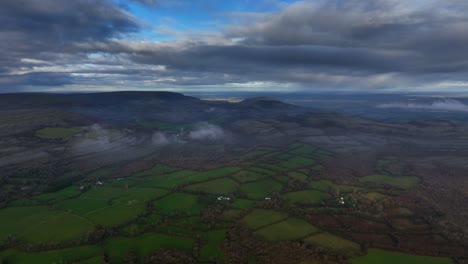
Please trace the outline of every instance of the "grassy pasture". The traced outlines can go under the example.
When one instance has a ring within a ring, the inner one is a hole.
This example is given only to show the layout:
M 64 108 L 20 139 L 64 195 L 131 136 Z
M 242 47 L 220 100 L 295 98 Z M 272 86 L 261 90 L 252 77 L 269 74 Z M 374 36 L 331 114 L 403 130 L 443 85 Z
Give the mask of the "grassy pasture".
M 337 191 L 345 193 L 350 192 L 363 190 L 363 188 L 354 186 L 346 185 L 339 185 L 332 182 L 328 180 L 321 180 L 317 181 L 314 181 L 309 183 L 309 187 L 323 192 L 336 191 Z
M 228 178 L 219 178 L 221 179 L 217 179 L 205 182 L 192 185 L 185 187 L 186 190 L 204 192 L 202 193 L 218 194 L 222 194 L 226 195 L 230 193 L 231 193 L 237 189 L 238 185 L 236 182 Z
M 121 237 L 112 239 L 104 246 L 105 250 L 110 256 L 111 263 L 124 263 L 122 261 L 129 252 L 134 251 L 140 259 L 151 254 L 156 252 L 161 249 L 175 249 L 185 251 L 191 251 L 194 241 L 193 239 L 184 237 L 172 236 L 154 233 L 148 233 L 137 237 L 127 238 Z
M 200 182 L 207 181 L 211 179 L 219 178 L 227 176 L 236 172 L 242 168 L 236 167 L 225 167 L 208 171 L 198 172 L 190 170 L 182 170 L 178 171 L 162 176 L 157 176 L 149 178 L 142 183 L 145 186 L 152 186 L 164 188 L 174 188 L 180 185 Z
M 73 128 L 53 127 L 48 127 L 36 131 L 36 136 L 37 136 L 44 139 L 55 139 L 66 140 L 72 137 L 80 132 L 82 130 L 79 128 Z
M 330 197 L 328 194 L 319 191 L 311 190 L 302 190 L 304 191 L 300 191 L 287 193 L 284 196 L 287 200 L 293 203 L 308 204 L 312 204 L 319 203 L 324 200 Z
M 226 257 L 224 253 L 221 248 L 221 244 L 223 240 L 224 240 L 226 235 L 226 231 L 224 230 L 218 230 L 214 231 L 207 232 L 204 237 L 207 239 L 207 243 L 202 246 L 200 250 L 200 255 L 202 259 L 202 260 L 215 261 L 218 263 L 226 259 Z
M 79 238 L 88 232 L 93 230 L 94 226 L 91 222 L 78 216 L 65 213 L 59 213 L 57 214 L 52 214 L 46 219 L 36 225 L 30 226 L 23 230 L 24 238 L 32 242 L 43 243 L 70 241 Z
M 145 201 L 165 195 L 168 191 L 155 188 L 131 188 L 127 190 L 126 189 L 107 187 L 98 187 L 77 198 L 65 200 L 57 203 L 57 207 L 63 210 L 71 212 L 89 220 L 94 223 L 109 226 L 121 224 L 134 218 L 143 211 Z M 103 191 L 100 195 L 99 191 Z
M 46 193 L 33 197 L 33 199 L 42 202 L 47 202 L 53 200 L 60 200 L 78 196 L 82 193 L 81 192 L 77 186 L 71 186 L 52 193 Z
M 351 259 L 351 264 L 373 264 L 377 263 L 382 264 L 396 264 L 394 263 L 403 264 L 453 264 L 454 262 L 448 258 L 444 258 L 425 256 L 411 255 L 402 253 L 387 251 L 379 249 L 369 249 L 367 255 L 363 256 L 355 257 Z
M 377 192 L 368 192 L 370 193 L 366 193 L 363 195 L 366 199 L 376 201 L 382 201 L 388 198 L 388 196 L 384 194 Z
M 126 188 L 127 187 L 131 188 L 141 186 L 143 186 L 142 182 L 144 181 L 140 178 L 134 177 L 127 177 L 125 178 L 119 178 L 105 183 L 106 187 Z
M 283 162 L 280 162 L 279 166 L 283 167 L 289 170 L 297 169 L 299 168 L 306 167 L 310 167 L 316 165 L 316 161 L 313 159 L 302 157 L 296 156 L 298 157 L 294 157 L 281 161 Z
M 21 206 L 30 206 L 39 205 L 40 203 L 39 201 L 31 199 L 17 199 L 19 200 L 15 200 L 8 203 L 8 206 L 12 207 Z
M 315 151 L 317 152 L 315 153 L 314 154 L 320 157 L 332 156 L 332 153 L 324 150 L 319 149 L 320 150 Z
M 144 203 L 138 203 L 136 204 L 116 204 L 85 214 L 85 217 L 89 219 L 94 223 L 103 225 L 104 226 L 112 226 L 121 224 L 126 222 L 134 218 L 143 211 L 144 207 Z
M 304 221 L 300 219 L 294 218 L 289 218 L 285 220 L 275 224 L 264 227 L 254 233 L 269 241 L 276 241 L 291 240 L 298 239 L 319 231 L 317 228 Z
M 168 191 L 154 188 L 131 188 L 131 189 L 122 191 L 118 197 L 114 197 L 112 201 L 112 205 L 93 212 L 88 212 L 85 216 L 96 223 L 104 225 L 115 225 L 124 223 L 134 218 L 143 211 L 145 201 L 146 201 L 166 195 Z
M 176 187 L 179 185 L 184 184 L 190 182 L 191 175 L 192 176 L 197 174 L 197 172 L 196 171 L 188 170 L 181 170 L 162 176 L 157 176 L 145 178 L 140 184 L 140 186 L 158 187 L 171 189 Z
M 103 200 L 107 201 L 113 198 L 120 196 L 126 190 L 123 188 L 105 186 L 96 186 L 81 195 L 81 197 L 98 200 Z
M 249 171 L 255 172 L 263 177 L 269 176 L 273 176 L 277 174 L 277 172 L 273 170 L 268 169 L 261 167 L 256 166 L 249 169 Z
M 360 245 L 354 242 L 335 235 L 333 235 L 329 233 L 321 233 L 310 236 L 302 240 L 306 243 L 326 248 L 338 251 L 342 251 L 351 250 L 359 251 L 360 249 Z
M 156 208 L 160 210 L 164 214 L 176 213 L 195 214 L 199 213 L 204 206 L 198 202 L 198 196 L 190 194 L 182 193 L 175 193 L 156 201 L 155 204 Z
M 240 188 L 240 191 L 245 194 L 248 198 L 253 199 L 263 199 L 268 196 L 273 190 L 278 190 L 282 189 L 282 184 L 274 180 L 268 179 L 264 179 L 266 180 L 262 180 L 254 182 L 242 184 Z
M 287 174 L 289 177 L 302 182 L 306 182 L 308 178 L 309 177 L 305 174 L 300 172 L 290 172 Z
M 284 171 L 284 168 L 280 166 L 275 164 L 265 163 L 259 163 L 261 164 L 256 164 L 256 168 L 260 168 L 260 170 L 268 171 L 272 171 L 270 173 L 274 174 L 278 174 L 276 173 Z
M 246 209 L 254 207 L 256 203 L 257 202 L 253 200 L 243 199 L 235 199 L 233 203 L 232 204 L 233 207 L 241 209 Z
M 371 175 L 360 178 L 359 181 L 366 183 L 370 183 L 383 184 L 390 185 L 399 188 L 403 189 L 407 189 L 411 188 L 415 186 L 419 183 L 420 179 L 418 177 L 412 176 L 391 176 L 387 175 L 373 174 L 375 175 Z
M 255 209 L 250 213 L 243 218 L 242 221 L 244 223 L 250 228 L 252 229 L 256 229 L 282 220 L 287 218 L 287 214 L 286 213 L 269 210 L 261 209 Z
M 247 153 L 242 156 L 243 159 L 248 159 L 246 160 L 253 159 L 258 158 L 258 157 L 266 154 L 270 151 L 266 150 L 254 150 Z
M 120 202 L 125 203 L 132 202 L 136 201 L 141 203 L 152 199 L 161 197 L 167 194 L 168 192 L 167 190 L 156 188 L 130 188 L 127 190 L 128 189 L 123 189 L 119 195 L 112 200 L 112 202 Z
M 243 170 L 236 173 L 232 176 L 235 180 L 242 183 L 247 182 L 258 180 L 264 177 L 264 176 L 256 172 Z
M 77 198 L 76 198 L 60 201 L 55 204 L 57 208 L 66 211 L 70 212 L 74 214 L 83 215 L 89 212 L 103 208 L 104 208 L 110 205 L 107 200 L 101 199 L 95 199 L 84 197 L 79 197 Z
M 237 172 L 241 170 L 241 168 L 239 167 L 224 167 L 220 168 L 207 171 L 201 172 L 196 176 L 201 180 L 198 181 L 203 181 L 216 178 L 223 177 Z
M 9 263 L 13 264 L 30 263 L 42 264 L 59 263 L 71 263 L 81 259 L 87 259 L 102 253 L 102 249 L 96 246 L 83 246 L 79 247 L 76 247 L 64 249 L 39 252 L 23 252 L 15 250 L 7 250 L 0 253 L 0 263 Z M 99 258 L 101 261 L 97 263 L 102 263 L 102 259 L 103 258 Z M 87 262 L 78 262 L 81 263 L 89 263 Z
M 96 256 L 94 257 L 93 257 L 77 262 L 77 264 L 102 264 L 103 258 L 102 256 Z
M 303 145 L 299 147 L 292 150 L 291 153 L 295 154 L 302 155 L 312 154 L 317 151 L 317 148 L 314 147 L 309 145 Z
M 56 242 L 67 241 L 78 238 L 83 235 L 88 231 L 92 230 L 93 226 L 90 222 L 77 216 L 51 209 L 45 206 L 34 206 L 30 207 L 11 207 L 0 210 L 0 238 L 3 238 L 10 234 L 15 236 L 21 241 L 35 243 L 50 242 L 54 241 Z

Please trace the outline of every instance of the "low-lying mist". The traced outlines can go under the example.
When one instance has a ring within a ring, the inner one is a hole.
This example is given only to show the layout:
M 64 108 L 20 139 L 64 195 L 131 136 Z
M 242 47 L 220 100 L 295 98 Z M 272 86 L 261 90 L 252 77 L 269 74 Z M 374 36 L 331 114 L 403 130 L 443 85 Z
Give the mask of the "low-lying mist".
M 376 106 L 379 108 L 392 108 L 422 110 L 445 111 L 468 112 L 468 106 L 460 101 L 452 99 L 446 99 L 444 100 L 436 101 L 429 104 L 417 103 L 405 103 L 399 102 L 385 103 Z

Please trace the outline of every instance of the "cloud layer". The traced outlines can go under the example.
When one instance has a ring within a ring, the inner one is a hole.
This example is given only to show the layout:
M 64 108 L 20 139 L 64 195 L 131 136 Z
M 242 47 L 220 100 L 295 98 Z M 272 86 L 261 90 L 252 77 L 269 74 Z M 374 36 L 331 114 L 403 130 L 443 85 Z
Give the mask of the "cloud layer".
M 378 105 L 379 108 L 390 108 L 409 109 L 420 110 L 443 111 L 466 112 L 468 112 L 468 105 L 465 104 L 457 100 L 451 99 L 444 100 L 438 101 L 428 104 L 416 103 L 401 103 L 397 102 L 391 103 L 387 103 Z
M 208 123 L 201 123 L 196 127 L 189 133 L 188 137 L 193 140 L 211 140 L 209 141 L 215 140 L 215 141 L 224 139 L 226 136 L 224 130 L 220 127 L 219 126 Z
M 275 13 L 225 12 L 218 14 L 232 21 L 217 29 L 194 32 L 176 30 L 167 25 L 150 25 L 130 12 L 122 1 L 100 0 L 93 1 L 85 0 L 66 1 L 54 0 L 4 0 L 0 5 L 0 32 L 3 40 L 0 44 L 0 91 L 55 89 L 80 89 L 84 87 L 137 89 L 220 87 L 269 89 L 276 86 L 286 89 L 320 90 L 372 90 L 377 89 L 398 90 L 468 90 L 467 68 L 468 64 L 468 2 L 460 0 L 403 1 L 397 0 L 300 1 L 282 5 L 282 9 Z M 166 36 L 171 40 L 150 40 L 142 33 L 150 29 Z M 154 6 L 153 12 L 158 12 L 159 0 L 131 0 L 146 6 Z

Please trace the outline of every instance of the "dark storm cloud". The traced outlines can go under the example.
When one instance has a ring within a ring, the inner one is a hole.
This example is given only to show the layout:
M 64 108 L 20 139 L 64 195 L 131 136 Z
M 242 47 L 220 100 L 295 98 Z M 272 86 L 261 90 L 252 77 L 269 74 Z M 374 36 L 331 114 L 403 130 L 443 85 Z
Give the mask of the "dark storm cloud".
M 111 1 L 7 0 L 0 2 L 0 33 L 5 41 L 0 43 L 0 84 L 17 83 L 35 85 L 65 85 L 70 83 L 88 85 L 103 85 L 112 86 L 118 82 L 127 86 L 156 85 L 220 85 L 236 83 L 269 82 L 280 84 L 294 84 L 302 87 L 341 88 L 401 88 L 436 87 L 444 89 L 443 83 L 450 83 L 455 87 L 468 87 L 467 77 L 468 55 L 468 2 L 457 0 L 406 1 L 400 0 L 335 0 L 299 1 L 274 14 L 264 14 L 246 13 L 244 23 L 225 27 L 223 31 L 215 34 L 198 34 L 178 33 L 176 40 L 163 42 L 141 41 L 124 38 L 125 34 L 137 32 L 140 28 L 139 22 L 122 7 Z M 160 1 L 148 0 L 131 0 L 144 5 L 155 5 Z M 236 21 L 242 21 L 242 13 L 236 13 Z
M 228 36 L 243 39 L 243 43 L 269 46 L 273 45 L 290 46 L 317 45 L 331 47 L 339 47 L 342 54 L 347 50 L 350 54 L 355 53 L 355 48 L 364 48 L 370 51 L 377 50 L 386 50 L 389 54 L 387 58 L 392 57 L 391 53 L 395 54 L 394 59 L 399 60 L 403 71 L 417 69 L 430 72 L 465 71 L 468 57 L 468 17 L 466 13 L 468 9 L 467 3 L 460 1 L 406 1 L 376 0 L 372 1 L 350 0 L 348 1 L 306 1 L 295 4 L 281 12 L 253 25 L 234 27 L 228 31 Z M 367 54 L 362 54 L 362 60 L 373 56 L 372 51 Z M 388 59 L 381 59 L 379 68 L 388 63 Z M 403 53 L 411 55 L 406 59 L 398 57 Z M 411 60 L 418 56 L 425 59 Z
M 75 0 L 71 1 L 51 0 L 3 0 L 0 4 L 0 31 L 5 37 L 5 47 L 18 51 L 27 50 L 31 49 L 37 45 L 41 48 L 56 48 L 77 41 L 92 41 L 106 39 L 114 36 L 120 33 L 127 32 L 136 31 L 138 26 L 135 18 L 121 9 L 117 7 L 109 0 Z
M 120 33 L 136 32 L 138 28 L 138 22 L 133 16 L 118 7 L 111 0 L 75 0 L 71 1 L 53 0 L 1 0 L 0 5 L 0 34 L 1 38 L 0 47 L 0 68 L 9 68 L 19 65 L 23 65 L 22 59 L 39 59 L 49 61 L 59 60 L 64 52 L 67 53 L 71 44 L 78 42 L 88 42 L 104 40 L 113 37 L 117 37 Z M 41 82 L 38 78 L 32 77 L 29 79 Z
M 143 5 L 150 6 L 154 6 L 158 4 L 159 4 L 159 0 L 131 0 L 131 1 L 139 3 Z

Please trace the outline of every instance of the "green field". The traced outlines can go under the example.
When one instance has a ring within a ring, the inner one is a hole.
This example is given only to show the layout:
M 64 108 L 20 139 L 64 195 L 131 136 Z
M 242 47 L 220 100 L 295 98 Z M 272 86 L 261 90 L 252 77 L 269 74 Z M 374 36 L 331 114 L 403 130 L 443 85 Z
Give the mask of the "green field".
M 136 202 L 143 202 L 152 199 L 161 197 L 169 193 L 168 192 L 168 191 L 163 189 L 157 188 L 130 188 L 128 189 L 121 189 L 121 190 L 118 196 L 113 198 L 112 202 L 118 202 L 125 203 L 138 201 Z
M 103 199 L 95 199 L 84 197 L 79 197 L 76 198 L 60 201 L 55 204 L 57 208 L 74 214 L 83 215 L 90 212 L 104 208 L 110 205 L 107 200 Z
M 391 176 L 387 175 L 373 174 L 375 175 L 371 175 L 360 178 L 359 181 L 366 183 L 370 183 L 383 184 L 390 185 L 399 188 L 403 189 L 407 189 L 411 188 L 415 186 L 419 183 L 420 179 L 418 177 L 412 176 Z
M 233 192 L 234 191 L 238 188 L 238 184 L 234 181 L 228 178 L 220 178 L 222 179 L 218 179 L 205 182 L 192 185 L 185 187 L 186 190 L 195 191 L 206 193 L 217 194 L 222 194 L 226 195 Z
M 290 172 L 287 174 L 289 177 L 302 182 L 306 182 L 308 178 L 309 177 L 305 174 L 300 172 Z
M 257 167 L 252 167 L 248 170 L 257 173 L 260 175 L 262 176 L 260 177 L 273 176 L 277 174 L 278 173 L 274 170 L 276 169 L 268 169 L 263 167 L 255 166 Z
M 368 192 L 370 193 L 365 193 L 363 196 L 367 199 L 375 201 L 382 201 L 388 198 L 389 196 L 386 195 L 378 192 Z
M 190 194 L 182 193 L 174 193 L 159 200 L 155 201 L 155 207 L 161 211 L 161 213 L 167 214 L 174 213 L 191 214 L 195 214 L 199 213 L 204 206 L 198 202 L 198 196 Z
M 155 253 L 160 249 L 176 249 L 184 251 L 191 251 L 194 241 L 194 240 L 190 238 L 153 233 L 147 233 L 140 236 L 131 238 L 123 238 L 125 237 L 111 239 L 104 247 L 106 252 L 110 255 L 111 263 L 123 263 L 123 260 L 129 251 L 134 251 L 139 258 Z
M 280 162 L 279 166 L 283 167 L 290 170 L 297 169 L 304 167 L 311 167 L 315 165 L 316 165 L 316 161 L 313 159 L 302 157 L 298 157 L 300 156 L 296 157 L 293 157 Z
M 319 203 L 326 199 L 330 197 L 328 194 L 319 191 L 311 190 L 303 190 L 305 191 L 301 191 L 286 193 L 284 196 L 287 200 L 293 203 L 306 204 L 314 204 Z
M 200 172 L 189 170 L 182 170 L 171 173 L 164 175 L 145 178 L 145 180 L 140 184 L 143 186 L 149 186 L 165 188 L 171 189 L 176 187 L 180 185 L 207 181 L 213 179 L 224 177 L 232 174 L 242 169 L 238 167 L 225 167 L 223 168 L 215 169 L 213 170 Z
M 78 260 L 83 259 L 91 258 L 97 255 L 102 254 L 102 249 L 96 246 L 80 246 L 82 247 L 77 247 L 58 250 L 54 250 L 39 252 L 22 252 L 15 250 L 7 250 L 0 253 L 0 263 L 22 264 L 23 263 L 47 264 L 56 263 L 73 263 Z M 101 262 L 102 264 L 102 257 L 100 257 Z M 85 262 L 79 262 L 82 263 L 87 263 Z
M 306 243 L 326 248 L 338 251 L 342 251 L 351 250 L 359 251 L 360 249 L 360 245 L 354 242 L 335 235 L 333 235 L 329 233 L 321 233 L 310 236 L 302 240 Z
M 239 190 L 249 198 L 252 199 L 258 199 L 256 200 L 263 199 L 271 194 L 270 193 L 274 190 L 279 190 L 282 188 L 282 184 L 274 180 L 269 179 L 263 180 L 262 180 L 254 182 L 242 184 Z
M 256 229 L 282 220 L 287 218 L 287 214 L 282 212 L 278 212 L 270 210 L 260 209 L 255 209 L 250 213 L 243 218 L 242 221 L 244 223 L 250 228 L 252 229 Z
M 77 186 L 71 186 L 69 187 L 68 187 L 52 193 L 46 193 L 33 197 L 33 199 L 38 201 L 45 202 L 53 200 L 60 200 L 73 197 L 78 196 L 82 193 L 81 192 Z
M 275 174 L 279 172 L 283 172 L 285 169 L 277 164 L 277 162 L 273 163 L 275 164 L 267 163 L 263 163 L 257 164 L 257 167 L 263 170 L 272 171 L 270 172 L 275 172 Z
M 299 147 L 292 150 L 291 153 L 298 154 L 306 155 L 308 154 L 312 154 L 316 152 L 317 150 L 318 149 L 314 147 L 309 145 L 303 145 Z
M 351 264 L 373 264 L 377 263 L 382 264 L 396 264 L 394 263 L 403 264 L 452 264 L 454 263 L 451 259 L 447 258 L 443 258 L 424 256 L 411 255 L 402 253 L 394 252 L 387 251 L 379 249 L 369 249 L 367 255 L 353 258 L 351 260 Z
M 182 170 L 174 172 L 164 175 L 144 178 L 140 185 L 150 187 L 158 187 L 171 189 L 183 184 L 189 183 L 192 176 L 197 174 L 198 172 L 190 170 Z
M 226 257 L 224 253 L 221 248 L 221 244 L 223 240 L 224 240 L 226 235 L 226 231 L 224 230 L 217 230 L 215 231 L 211 231 L 206 233 L 204 236 L 207 241 L 207 243 L 202 246 L 200 250 L 200 255 L 202 260 L 212 261 L 216 261 L 218 263 L 225 260 Z
M 246 209 L 254 207 L 256 203 L 256 201 L 245 199 L 235 199 L 233 203 L 232 204 L 233 207 L 241 209 Z
M 309 187 L 323 192 L 331 192 L 329 191 L 335 192 L 337 191 L 346 193 L 349 192 L 358 191 L 363 190 L 363 188 L 354 186 L 346 185 L 339 185 L 332 182 L 328 180 L 320 180 L 318 181 L 314 181 L 309 183 Z
M 143 211 L 145 201 L 160 197 L 167 194 L 166 190 L 154 188 L 133 188 L 127 189 L 107 187 L 99 187 L 91 190 L 76 198 L 62 201 L 57 203 L 57 207 L 61 209 L 78 215 L 89 220 L 93 223 L 108 226 L 116 225 L 124 223 L 134 218 Z
M 254 233 L 269 241 L 273 241 L 292 240 L 302 238 L 311 234 L 320 231 L 316 228 L 305 221 L 300 219 L 294 218 L 289 218 L 285 220 L 265 227 L 264 227 Z
M 4 238 L 9 235 L 12 235 L 21 241 L 36 243 L 58 242 L 67 241 L 79 238 L 87 232 L 93 229 L 93 225 L 87 220 L 68 213 L 51 209 L 45 206 L 34 206 L 32 207 L 11 207 L 0 210 L 0 219 L 2 219 L 2 223 L 0 226 L 0 238 Z
M 203 171 L 173 168 L 160 164 L 118 179 L 106 178 L 122 166 L 99 168 L 91 172 L 84 170 L 83 177 L 76 184 L 54 192 L 25 196 L 9 204 L 22 205 L 0 209 L 0 242 L 15 239 L 17 243 L 0 252 L 0 263 L 102 263 L 104 255 L 109 257 L 111 263 L 123 263 L 129 252 L 136 255 L 137 263 L 162 249 L 172 249 L 182 251 L 204 263 L 225 263 L 231 260 L 229 248 L 236 225 L 241 224 L 265 243 L 294 240 L 303 245 L 328 249 L 329 254 L 354 254 L 361 251 L 361 246 L 353 241 L 321 230 L 301 218 L 308 214 L 322 213 L 339 214 L 336 218 L 347 211 L 343 208 L 323 206 L 325 201 L 339 194 L 357 191 L 356 195 L 378 202 L 400 194 L 401 189 L 366 188 L 338 184 L 328 180 L 312 180 L 319 176 L 310 170 L 319 165 L 319 157 L 331 154 L 308 145 L 296 144 L 284 152 L 279 149 L 267 150 L 259 149 L 245 155 L 251 158 L 262 155 L 263 163 L 253 164 L 252 160 L 244 161 L 243 167 L 225 167 Z M 351 258 L 353 264 L 380 263 L 421 263 L 438 264 L 452 263 L 450 259 L 415 256 L 374 249 L 370 249 L 368 255 Z M 401 231 L 427 232 L 427 225 L 409 221 L 410 210 L 396 206 L 384 207 L 383 212 L 393 226 Z M 415 186 L 420 180 L 416 177 L 395 177 L 384 175 L 370 175 L 358 180 L 362 182 L 384 184 L 406 189 Z M 23 252 L 28 245 L 49 244 L 68 242 L 78 243 L 98 235 L 100 231 L 106 232 L 101 239 L 87 246 L 78 246 L 56 250 Z M 219 195 L 230 196 L 230 200 L 221 202 L 217 200 Z M 18 177 L 15 181 L 29 183 L 30 177 Z M 251 256 L 250 260 L 261 261 L 261 256 Z M 101 185 L 94 184 L 98 177 L 105 183 Z M 275 198 L 269 202 L 264 201 L 268 197 Z M 275 199 L 279 194 L 283 199 Z M 82 192 L 80 186 L 86 186 Z
M 80 132 L 82 130 L 79 128 L 73 128 L 53 127 L 47 127 L 49 128 L 44 128 L 36 131 L 36 136 L 46 139 L 55 139 L 66 140 L 72 137 Z
M 235 180 L 242 183 L 247 182 L 255 181 L 260 179 L 264 177 L 264 176 L 259 173 L 251 171 L 250 171 L 243 170 L 236 173 L 232 176 Z
M 266 150 L 253 150 L 255 151 L 251 151 L 247 153 L 242 156 L 243 159 L 254 159 L 259 157 L 260 156 L 267 154 L 270 151 Z
M 138 214 L 143 212 L 144 208 L 144 203 L 136 203 L 134 204 L 114 204 L 108 207 L 88 213 L 85 216 L 86 218 L 91 220 L 94 223 L 99 224 L 105 226 L 112 226 L 122 224 L 127 222 L 135 218 Z
M 102 264 L 103 258 L 102 256 L 94 256 L 96 257 L 87 258 L 89 259 L 82 260 L 78 262 L 75 263 L 80 264 Z

